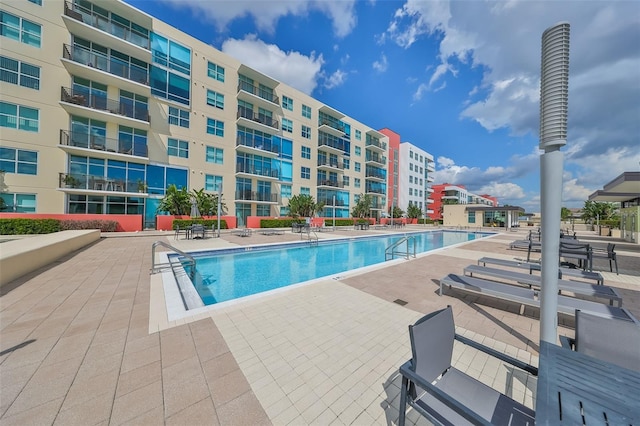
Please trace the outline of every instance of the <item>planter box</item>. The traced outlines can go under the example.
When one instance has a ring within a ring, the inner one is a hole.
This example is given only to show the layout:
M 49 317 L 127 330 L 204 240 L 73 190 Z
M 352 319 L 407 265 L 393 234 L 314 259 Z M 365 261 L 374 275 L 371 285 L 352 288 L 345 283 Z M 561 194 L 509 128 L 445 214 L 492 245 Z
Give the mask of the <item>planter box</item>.
M 610 234 L 610 228 L 605 226 L 602 226 L 600 229 L 600 236 L 609 236 Z
M 611 229 L 611 237 L 616 238 L 621 238 L 621 230 L 619 229 Z

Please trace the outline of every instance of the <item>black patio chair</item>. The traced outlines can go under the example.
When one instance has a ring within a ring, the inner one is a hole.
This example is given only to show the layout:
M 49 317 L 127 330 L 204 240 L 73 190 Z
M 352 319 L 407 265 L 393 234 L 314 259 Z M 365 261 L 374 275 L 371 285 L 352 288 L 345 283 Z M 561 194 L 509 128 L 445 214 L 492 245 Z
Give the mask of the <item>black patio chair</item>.
M 599 258 L 608 259 L 610 267 L 610 272 L 613 272 L 613 267 L 612 262 L 615 263 L 616 270 L 616 274 L 619 275 L 617 261 L 617 257 L 615 251 L 615 243 L 608 243 L 606 250 L 602 249 L 594 248 L 592 250 L 592 258 Z

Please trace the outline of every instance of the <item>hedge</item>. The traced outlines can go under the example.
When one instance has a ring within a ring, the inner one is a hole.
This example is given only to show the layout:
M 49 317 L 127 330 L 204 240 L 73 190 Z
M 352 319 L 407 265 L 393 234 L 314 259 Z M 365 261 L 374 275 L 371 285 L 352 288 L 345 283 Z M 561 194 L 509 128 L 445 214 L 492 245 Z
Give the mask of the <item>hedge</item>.
M 10 219 L 0 219 L 0 234 L 5 235 L 45 234 L 68 230 L 77 230 L 98 229 L 103 232 L 115 232 L 118 225 L 118 221 L 100 220 L 69 220 L 47 219 L 12 218 Z
M 207 227 L 212 227 L 217 229 L 218 223 L 217 219 L 175 219 L 172 223 L 172 229 L 175 230 L 178 226 L 182 229 L 186 228 L 194 224 L 201 224 Z M 220 223 L 220 229 L 228 229 L 227 225 L 226 220 L 222 219 Z
M 77 230 L 94 229 L 98 229 L 102 232 L 116 232 L 118 225 L 118 221 L 100 220 L 60 220 L 60 230 Z

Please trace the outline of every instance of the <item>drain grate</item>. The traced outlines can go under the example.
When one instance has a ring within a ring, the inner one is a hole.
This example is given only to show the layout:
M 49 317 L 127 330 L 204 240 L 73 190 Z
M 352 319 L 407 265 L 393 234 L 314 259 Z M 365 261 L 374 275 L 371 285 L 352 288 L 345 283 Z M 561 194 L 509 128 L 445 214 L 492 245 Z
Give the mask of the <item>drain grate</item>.
M 392 302 L 395 303 L 401 306 L 404 306 L 408 304 L 408 302 L 400 299 L 397 299 Z

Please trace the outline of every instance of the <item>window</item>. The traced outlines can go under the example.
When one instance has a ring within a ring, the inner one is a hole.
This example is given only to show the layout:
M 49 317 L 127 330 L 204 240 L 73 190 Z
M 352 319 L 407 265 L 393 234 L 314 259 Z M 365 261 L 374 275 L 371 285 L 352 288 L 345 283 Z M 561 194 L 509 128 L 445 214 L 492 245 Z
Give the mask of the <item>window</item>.
M 33 3 L 37 5 L 42 6 L 42 0 L 27 0 Z
M 306 105 L 302 105 L 302 116 L 310 119 L 311 117 L 312 112 L 311 107 L 310 107 Z
M 357 146 L 355 148 L 355 155 L 357 156 L 361 156 L 361 147 Z
M 413 189 L 411 188 L 409 188 L 409 195 L 412 196 L 413 194 Z
M 0 147 L 0 170 L 3 170 L 8 173 L 12 173 L 32 175 L 37 175 L 37 165 L 38 153 L 35 151 L 24 150 L 5 147 Z
M 21 213 L 36 213 L 36 194 L 21 194 L 4 192 L 0 193 L 0 197 L 4 201 L 7 211 Z
M 475 212 L 470 212 L 472 211 L 468 212 L 468 223 L 472 224 L 476 223 L 475 221 L 476 217 L 475 216 Z
M 217 192 L 222 188 L 222 176 L 212 175 L 205 175 L 205 186 L 204 188 L 206 191 Z
M 410 175 L 409 178 L 409 183 L 413 183 L 413 176 Z
M 343 177 L 343 185 L 345 186 L 349 186 L 350 181 L 350 177 L 345 175 Z
M 411 162 L 409 165 L 410 171 L 413 171 L 413 165 Z
M 190 118 L 189 111 L 185 110 L 175 107 L 169 106 L 169 116 L 168 121 L 170 125 L 175 125 L 186 128 L 189 128 L 190 122 Z
M 301 187 L 300 191 L 300 195 L 311 195 L 310 188 L 306 187 Z
M 357 162 L 356 163 L 355 161 L 354 166 L 356 172 L 360 172 L 361 170 L 361 163 Z
M 359 130 L 355 130 L 355 139 L 357 140 L 361 140 L 361 131 Z
M 224 95 L 223 95 L 211 90 L 207 90 L 207 104 L 214 107 L 221 109 L 224 109 Z
M 0 102 L 0 127 L 4 127 L 33 132 L 38 132 L 39 128 L 39 110 L 19 105 L 4 102 Z
M 175 70 L 186 75 L 190 75 L 191 63 L 191 50 L 187 47 L 166 38 L 156 33 L 151 33 L 151 45 L 152 61 L 157 64 L 161 65 L 171 70 Z
M 344 170 L 345 169 L 347 170 L 350 169 L 350 159 L 343 159 Z
M 207 118 L 207 133 L 221 137 L 224 137 L 224 122 L 210 118 Z
M 287 132 L 292 133 L 293 131 L 293 124 L 291 120 L 284 118 L 282 120 L 282 130 Z
M 147 130 L 136 129 L 120 125 L 118 135 L 118 152 L 131 155 L 147 156 Z M 98 149 L 104 149 L 104 147 L 98 147 Z
M 267 204 L 260 204 L 256 206 L 256 216 L 265 217 L 271 216 L 270 212 L 271 206 Z
M 41 43 L 41 26 L 37 24 L 0 10 L 0 35 L 23 43 L 32 46 L 39 48 Z
M 283 185 L 285 184 L 281 185 L 281 198 L 291 198 L 292 196 L 292 186 L 290 185 Z
M 134 93 L 123 90 L 120 90 L 120 112 L 129 117 L 145 121 L 149 121 L 148 98 Z M 97 83 L 93 82 L 92 87 L 95 87 Z M 106 99 L 106 92 L 105 97 Z
M 223 149 L 221 148 L 214 147 L 210 146 L 206 146 L 206 162 L 210 163 L 219 164 L 223 164 Z
M 189 145 L 188 141 L 180 140 L 172 138 L 168 138 L 168 155 L 173 156 L 184 158 L 189 158 Z
M 359 178 L 354 178 L 354 185 L 356 188 L 360 188 L 361 186 L 361 179 Z
M 301 146 L 301 157 L 306 159 L 310 159 L 311 157 L 311 151 L 310 147 L 305 146 Z
M 301 136 L 308 139 L 311 139 L 311 128 L 307 126 L 303 125 L 301 127 Z
M 9 58 L 4 56 L 0 56 L 0 80 L 10 83 L 37 90 L 39 90 L 40 68 L 30 64 Z
M 293 107 L 294 103 L 293 99 L 283 95 L 282 100 L 282 106 L 283 108 L 288 110 L 293 111 Z
M 214 63 L 210 62 L 208 62 L 208 67 L 207 72 L 208 76 L 218 81 L 223 82 L 225 81 L 225 69 L 222 67 Z
M 308 167 L 303 167 L 305 166 L 301 167 L 301 178 L 304 179 L 310 179 L 311 174 L 310 172 L 310 168 Z
M 410 151 L 410 158 L 413 159 L 414 157 L 413 153 L 414 152 Z

